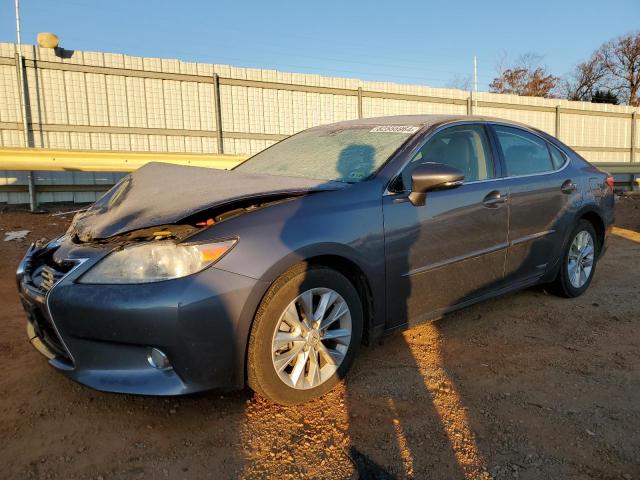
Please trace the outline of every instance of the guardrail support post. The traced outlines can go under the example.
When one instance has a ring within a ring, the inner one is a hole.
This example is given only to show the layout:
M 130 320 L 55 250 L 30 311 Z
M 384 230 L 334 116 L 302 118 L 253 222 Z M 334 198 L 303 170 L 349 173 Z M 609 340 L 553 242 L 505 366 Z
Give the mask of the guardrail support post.
M 635 162 L 636 143 L 637 127 L 636 129 L 637 117 L 637 112 L 633 112 L 631 116 L 631 129 L 630 138 L 631 142 L 630 155 L 630 162 Z
M 363 118 L 363 92 L 362 87 L 358 87 L 357 94 L 357 99 L 358 117 L 359 119 Z
M 20 99 L 24 140 L 24 146 L 28 148 L 32 147 L 29 136 L 29 120 L 27 112 L 27 102 L 28 94 L 26 82 L 25 65 L 20 49 L 21 49 L 21 45 L 17 45 L 16 58 L 16 67 L 20 92 Z M 28 188 L 30 208 L 31 213 L 38 211 L 37 192 L 34 175 L 34 171 L 29 171 L 27 175 Z
M 222 117 L 221 104 L 220 85 L 219 76 L 216 72 L 213 75 L 214 103 L 214 111 L 216 119 L 216 127 L 218 148 L 217 152 L 221 154 L 224 153 L 223 138 Z

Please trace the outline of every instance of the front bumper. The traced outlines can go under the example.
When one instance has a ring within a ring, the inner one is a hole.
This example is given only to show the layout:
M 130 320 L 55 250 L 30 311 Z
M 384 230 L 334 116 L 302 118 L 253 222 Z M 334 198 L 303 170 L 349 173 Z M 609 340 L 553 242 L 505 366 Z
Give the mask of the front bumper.
M 254 279 L 211 267 L 190 277 L 147 284 L 123 285 L 95 285 L 76 283 L 77 278 L 108 252 L 95 249 L 52 246 L 30 249 L 18 268 L 18 287 L 22 303 L 27 315 L 27 333 L 33 346 L 48 358 L 52 366 L 73 380 L 98 390 L 113 392 L 158 395 L 177 395 L 211 389 L 228 390 L 244 386 L 244 358 L 250 324 L 258 302 L 267 286 Z M 65 250 L 63 256 L 72 266 L 48 289 L 37 280 L 37 264 L 42 258 L 55 259 L 46 249 Z M 153 366 L 147 358 L 153 346 L 165 353 L 171 364 L 170 368 L 160 369 Z

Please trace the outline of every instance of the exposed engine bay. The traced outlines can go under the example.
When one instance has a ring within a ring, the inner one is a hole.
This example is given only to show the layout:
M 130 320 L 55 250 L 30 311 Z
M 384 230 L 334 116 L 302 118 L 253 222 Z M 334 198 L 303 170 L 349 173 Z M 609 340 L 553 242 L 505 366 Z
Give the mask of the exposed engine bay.
M 206 228 L 234 217 L 281 201 L 315 192 L 345 188 L 349 184 L 338 182 L 307 179 L 303 178 L 249 173 L 158 163 L 149 163 L 123 179 L 86 210 L 76 215 L 67 233 L 76 243 L 107 242 L 116 237 L 121 241 L 161 238 L 185 239 L 202 228 Z
M 271 205 L 288 201 L 301 195 L 290 195 L 277 195 L 267 198 L 261 197 L 259 202 L 254 199 L 247 199 L 218 207 L 208 209 L 183 219 L 178 223 L 153 226 L 132 231 L 106 238 L 84 241 L 70 229 L 71 239 L 75 244 L 86 243 L 97 245 L 119 244 L 124 245 L 132 242 L 145 241 L 156 241 L 168 239 L 176 241 L 184 241 L 202 230 L 247 213 L 253 212 Z

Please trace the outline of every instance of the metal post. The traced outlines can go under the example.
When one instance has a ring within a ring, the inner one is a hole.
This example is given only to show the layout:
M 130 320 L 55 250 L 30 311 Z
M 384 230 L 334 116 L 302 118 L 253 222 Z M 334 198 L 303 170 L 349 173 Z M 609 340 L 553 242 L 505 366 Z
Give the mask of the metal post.
M 221 104 L 220 85 L 219 76 L 216 72 L 213 75 L 214 101 L 214 111 L 216 119 L 216 125 L 218 148 L 218 153 L 222 154 L 224 153 L 222 119 Z
M 474 98 L 475 102 L 474 107 L 475 111 L 477 111 L 478 103 L 477 97 L 478 91 L 477 67 L 477 56 L 474 55 Z
M 473 103 L 472 98 L 473 94 L 474 93 L 470 92 L 470 96 L 467 99 L 467 115 L 473 115 Z
M 559 140 L 560 130 L 560 107 L 558 104 L 555 109 L 555 135 Z
M 357 101 L 358 113 L 358 117 L 359 119 L 363 118 L 363 92 L 362 87 L 358 87 Z
M 630 138 L 631 142 L 630 157 L 630 161 L 633 162 L 635 161 L 636 143 L 637 127 L 636 129 L 637 117 L 637 112 L 633 112 L 631 116 L 631 129 Z
M 20 28 L 19 0 L 15 0 L 16 35 L 17 44 L 16 49 L 16 64 L 18 72 L 18 79 L 21 92 L 21 105 L 24 141 L 24 147 L 30 148 L 29 135 L 29 131 L 27 113 L 27 86 L 25 80 L 24 69 L 25 65 L 23 59 L 22 52 Z M 35 180 L 33 171 L 28 171 L 28 182 L 30 205 L 30 211 L 35 212 L 38 206 L 37 201 Z

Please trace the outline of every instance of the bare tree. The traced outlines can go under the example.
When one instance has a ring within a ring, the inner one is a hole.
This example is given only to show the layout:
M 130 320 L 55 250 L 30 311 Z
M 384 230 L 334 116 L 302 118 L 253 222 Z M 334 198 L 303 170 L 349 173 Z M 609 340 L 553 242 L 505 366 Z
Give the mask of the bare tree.
M 503 57 L 497 67 L 498 76 L 490 83 L 490 91 L 494 93 L 514 94 L 525 96 L 554 97 L 560 79 L 553 75 L 547 73 L 546 68 L 540 64 L 541 58 L 538 54 L 528 53 L 519 57 L 517 61 L 510 67 L 506 67 L 507 62 L 505 57 Z
M 473 83 L 471 75 L 463 75 L 457 74 L 446 83 L 448 88 L 457 89 L 467 91 L 471 91 Z
M 640 103 L 640 30 L 636 32 L 621 36 L 604 44 L 599 51 L 603 58 L 604 66 L 609 77 L 609 87 L 621 97 L 627 100 L 629 105 L 638 106 Z
M 569 79 L 565 80 L 562 86 L 563 96 L 570 100 L 581 101 L 591 101 L 596 90 L 605 86 L 607 82 L 608 72 L 605 66 L 604 57 L 599 50 L 592 55 L 590 59 L 577 65 L 574 70 Z

